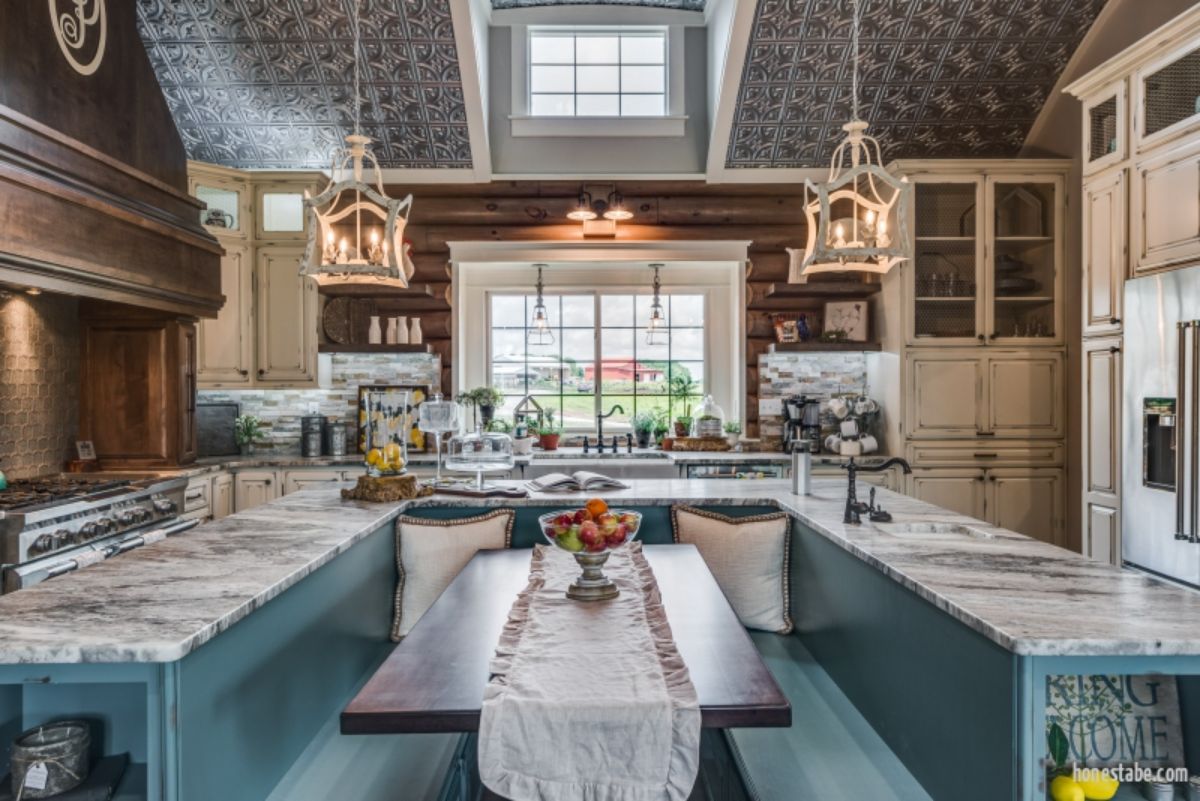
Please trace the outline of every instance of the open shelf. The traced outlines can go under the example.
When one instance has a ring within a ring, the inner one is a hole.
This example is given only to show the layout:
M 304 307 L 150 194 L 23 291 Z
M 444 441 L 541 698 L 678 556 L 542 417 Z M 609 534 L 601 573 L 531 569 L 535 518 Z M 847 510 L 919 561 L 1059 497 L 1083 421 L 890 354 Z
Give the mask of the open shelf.
M 366 284 L 333 284 L 320 287 L 319 294 L 330 298 L 346 297 L 370 298 L 402 302 L 405 307 L 417 310 L 440 310 L 448 307 L 446 300 L 435 292 L 431 285 L 422 283 L 403 288 L 384 285 Z
M 1054 238 L 1050 236 L 997 236 L 994 240 L 998 243 L 1003 243 L 1007 242 L 1016 243 L 1045 243 L 1054 241 Z
M 808 352 L 816 353 L 825 352 L 877 352 L 883 348 L 879 342 L 828 342 L 810 341 L 808 342 L 782 343 L 775 343 L 775 353 Z
M 325 343 L 318 345 L 318 353 L 364 353 L 370 354 L 379 353 L 428 353 L 432 351 L 429 343 L 417 344 L 339 344 Z
M 975 242 L 976 236 L 918 236 L 914 238 L 918 242 Z
M 1052 303 L 1055 298 L 1047 296 L 997 296 L 994 300 L 998 303 L 1022 303 L 1039 304 Z
M 863 298 L 879 293 L 883 287 L 881 283 L 871 283 L 844 281 L 828 281 L 802 284 L 784 283 L 774 283 L 766 290 L 765 297 L 772 299 L 830 297 L 835 298 Z
M 945 303 L 973 303 L 978 299 L 974 296 L 921 296 L 914 299 L 918 302 Z

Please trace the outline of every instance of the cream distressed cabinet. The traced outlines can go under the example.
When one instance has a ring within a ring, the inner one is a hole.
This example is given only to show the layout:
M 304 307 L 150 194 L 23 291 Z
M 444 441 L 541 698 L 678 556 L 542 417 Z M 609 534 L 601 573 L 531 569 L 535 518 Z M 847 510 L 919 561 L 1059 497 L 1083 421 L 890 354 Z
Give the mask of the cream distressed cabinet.
M 1083 552 L 1093 558 L 1119 564 L 1121 553 L 1121 507 L 1122 307 L 1124 281 L 1200 262 L 1200 6 L 1196 6 L 1078 79 L 1065 90 L 1079 99 L 1082 105 L 1083 341 L 1081 364 L 1083 396 L 1081 448 L 1082 482 L 1081 515 Z
M 302 191 L 313 183 L 311 175 L 264 176 L 195 163 L 190 164 L 192 192 L 211 205 L 202 215 L 227 252 L 222 260 L 222 290 L 227 300 L 217 319 L 200 321 L 198 336 L 199 386 L 205 389 L 229 389 L 255 387 L 304 388 L 318 385 L 317 331 L 319 302 L 316 285 L 299 275 L 305 225 L 302 202 Z
M 1055 544 L 1064 542 L 1065 333 L 1064 328 L 1065 217 L 1070 163 L 1063 160 L 942 160 L 893 162 L 891 169 L 915 182 L 910 260 L 885 280 L 883 319 L 903 321 L 883 331 L 884 348 L 899 354 L 899 391 L 885 400 L 889 413 L 888 442 L 900 441 L 914 472 L 905 482 L 905 490 L 915 497 Z
M 276 470 L 243 470 L 237 472 L 234 477 L 235 491 L 235 511 L 240 512 L 279 498 L 281 494 L 281 480 Z
M 218 520 L 235 513 L 235 491 L 233 474 L 227 473 L 221 473 L 213 477 L 211 497 L 212 509 L 212 519 Z

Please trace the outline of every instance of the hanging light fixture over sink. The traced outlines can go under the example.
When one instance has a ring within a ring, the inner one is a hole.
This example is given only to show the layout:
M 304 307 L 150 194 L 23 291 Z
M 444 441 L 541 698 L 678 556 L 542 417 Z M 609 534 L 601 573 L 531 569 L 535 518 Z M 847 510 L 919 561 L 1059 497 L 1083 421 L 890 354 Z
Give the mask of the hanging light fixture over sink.
M 660 269 L 664 266 L 660 264 L 650 264 L 654 274 L 653 281 L 653 297 L 646 332 L 646 344 L 651 346 L 669 345 L 669 335 L 666 318 L 661 300 L 661 290 Z
M 548 265 L 542 264 L 534 264 L 537 270 L 536 293 L 536 300 L 527 336 L 527 343 L 530 348 L 541 347 L 547 347 L 554 344 L 555 340 L 553 332 L 548 320 L 547 310 L 544 301 L 543 269 Z
M 382 171 L 370 147 L 371 139 L 361 134 L 361 93 L 359 0 L 355 0 L 353 20 L 354 60 L 354 133 L 346 137 L 346 147 L 338 148 L 333 155 L 329 183 L 320 194 L 311 197 L 306 190 L 304 202 L 308 217 L 308 240 L 300 272 L 323 285 L 347 283 L 407 287 L 415 268 L 404 252 L 404 231 L 413 200 L 411 194 L 401 200 L 390 199 L 384 189 Z
M 909 210 L 912 203 L 912 186 L 906 178 L 895 178 L 881 166 L 881 151 L 877 140 L 865 133 L 869 124 L 859 118 L 858 89 L 859 61 L 860 0 L 851 0 L 853 12 L 852 31 L 853 72 L 852 93 L 853 112 L 851 121 L 842 126 L 847 138 L 834 150 L 828 180 L 821 185 L 805 179 L 804 213 L 807 225 L 807 242 L 804 251 L 789 249 L 792 258 L 789 282 L 805 283 L 809 275 L 828 272 L 849 272 L 886 273 L 896 264 L 908 258 L 905 247 Z

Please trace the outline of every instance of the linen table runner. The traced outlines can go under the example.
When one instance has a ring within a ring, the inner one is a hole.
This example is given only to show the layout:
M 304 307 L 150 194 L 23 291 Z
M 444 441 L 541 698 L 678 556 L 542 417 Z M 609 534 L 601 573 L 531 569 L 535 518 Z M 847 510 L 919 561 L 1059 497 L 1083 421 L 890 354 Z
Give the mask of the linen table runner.
M 622 593 L 610 601 L 582 602 L 566 599 L 564 592 L 581 571 L 570 552 L 538 544 L 533 551 L 529 582 L 512 607 L 490 667 L 492 677 L 484 692 L 479 735 L 479 770 L 485 786 L 511 801 L 686 801 L 698 773 L 701 718 L 696 692 L 674 642 L 655 578 L 638 541 L 611 553 L 604 569 Z

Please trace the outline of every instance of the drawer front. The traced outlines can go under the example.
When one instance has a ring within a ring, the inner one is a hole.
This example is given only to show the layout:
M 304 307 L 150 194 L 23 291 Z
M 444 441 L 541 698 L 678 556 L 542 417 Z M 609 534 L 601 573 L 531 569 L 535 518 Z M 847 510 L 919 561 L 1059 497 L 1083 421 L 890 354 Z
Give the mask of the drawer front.
M 942 443 L 909 442 L 906 448 L 906 457 L 914 468 L 955 467 L 1023 466 L 1058 466 L 1063 463 L 1064 455 L 1062 443 L 1017 442 L 990 440 L 976 440 L 968 442 Z
M 203 515 L 208 515 L 210 508 L 210 493 L 212 478 L 207 476 L 202 478 L 191 480 L 185 490 L 183 511 L 186 516 L 190 513 L 203 512 Z

